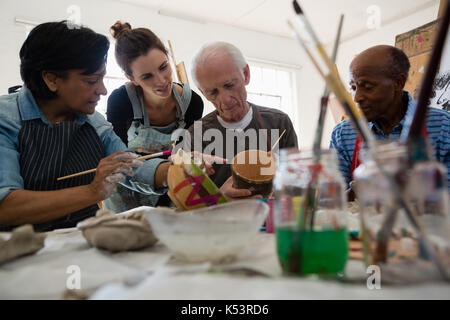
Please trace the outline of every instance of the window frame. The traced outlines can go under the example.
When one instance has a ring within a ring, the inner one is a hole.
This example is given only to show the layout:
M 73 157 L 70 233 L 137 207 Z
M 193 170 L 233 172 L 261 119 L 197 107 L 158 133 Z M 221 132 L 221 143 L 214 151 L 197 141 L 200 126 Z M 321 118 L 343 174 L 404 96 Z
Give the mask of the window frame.
M 291 95 L 290 99 L 291 101 L 291 106 L 290 110 L 285 110 L 281 108 L 279 110 L 284 112 L 288 115 L 291 120 L 298 137 L 299 119 L 298 92 L 298 78 L 302 67 L 298 65 L 260 59 L 258 58 L 246 57 L 247 62 L 250 68 L 253 66 L 286 72 L 289 74 L 289 79 Z M 247 93 L 255 95 L 260 94 L 268 96 L 278 97 L 282 98 L 282 96 L 263 92 L 259 93 L 253 91 L 247 87 Z M 252 79 L 252 74 L 250 71 L 250 83 Z M 276 107 L 268 105 L 264 107 L 268 107 L 274 108 Z

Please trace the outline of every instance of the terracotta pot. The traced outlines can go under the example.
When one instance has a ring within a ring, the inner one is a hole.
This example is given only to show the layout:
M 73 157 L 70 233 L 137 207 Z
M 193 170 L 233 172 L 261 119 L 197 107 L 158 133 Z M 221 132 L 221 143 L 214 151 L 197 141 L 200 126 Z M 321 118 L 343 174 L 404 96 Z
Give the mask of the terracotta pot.
M 233 184 L 234 187 L 240 189 L 249 189 L 254 194 L 259 194 L 266 198 L 270 196 L 272 192 L 272 181 L 276 171 L 276 164 L 270 152 L 259 150 L 246 150 L 236 155 L 233 159 L 231 167 L 232 168 Z

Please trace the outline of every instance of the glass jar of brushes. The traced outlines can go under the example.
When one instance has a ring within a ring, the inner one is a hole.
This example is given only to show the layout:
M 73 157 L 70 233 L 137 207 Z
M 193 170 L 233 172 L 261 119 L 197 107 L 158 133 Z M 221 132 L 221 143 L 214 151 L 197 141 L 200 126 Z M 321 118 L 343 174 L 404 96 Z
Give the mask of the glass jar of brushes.
M 430 260 L 429 253 L 421 240 L 422 236 L 408 217 L 403 206 L 399 203 L 397 194 L 401 195 L 420 228 L 448 270 L 450 263 L 450 238 L 449 205 L 446 168 L 439 162 L 432 160 L 432 145 L 427 141 L 423 139 L 422 146 L 409 146 L 402 145 L 397 141 L 388 141 L 377 144 L 375 152 L 369 153 L 366 149 L 361 152 L 362 164 L 354 171 L 354 186 L 360 206 L 366 265 L 379 263 L 394 262 L 410 258 L 419 258 Z M 414 162 L 412 152 L 419 150 L 426 155 L 425 160 Z M 391 183 L 380 169 L 378 164 L 395 181 L 396 187 Z M 377 156 L 378 166 L 373 156 Z
M 305 152 L 294 149 L 282 149 L 280 153 L 280 164 L 273 182 L 274 200 L 275 229 L 279 261 L 285 274 L 294 275 L 319 274 L 326 275 L 342 273 L 345 269 L 348 253 L 347 210 L 347 203 L 345 191 L 345 181 L 338 168 L 337 156 L 334 150 L 321 151 L 320 160 L 311 152 Z

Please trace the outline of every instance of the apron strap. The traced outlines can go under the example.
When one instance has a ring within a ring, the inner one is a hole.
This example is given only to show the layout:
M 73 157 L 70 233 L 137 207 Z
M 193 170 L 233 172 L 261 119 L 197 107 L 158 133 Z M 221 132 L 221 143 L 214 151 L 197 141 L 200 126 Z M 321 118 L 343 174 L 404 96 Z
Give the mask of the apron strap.
M 353 173 L 356 168 L 360 165 L 360 152 L 361 148 L 362 140 L 359 134 L 358 133 L 355 143 L 354 150 L 352 158 L 352 162 L 350 168 L 350 175 L 352 181 L 353 179 Z
M 422 129 L 422 132 L 421 133 L 423 138 L 428 138 L 428 133 L 426 123 L 425 123 Z
M 176 103 L 177 111 L 177 119 L 178 127 L 183 128 L 185 127 L 184 117 L 187 110 L 189 106 L 191 100 L 192 94 L 189 84 L 185 83 L 180 83 L 183 88 L 183 92 L 181 96 L 175 86 L 177 84 L 172 85 L 172 89 Z M 139 120 L 143 119 L 146 127 L 150 126 L 148 115 L 144 106 L 143 96 L 138 94 L 135 86 L 131 82 L 127 82 L 125 85 L 128 96 L 132 105 L 133 110 L 134 120 Z
M 182 95 L 180 96 L 177 89 L 176 90 L 176 86 L 175 82 L 172 88 L 172 89 L 176 103 L 177 109 L 177 117 L 178 127 L 180 128 L 184 128 L 185 126 L 184 116 L 189 106 L 191 100 L 192 94 L 189 84 L 185 83 L 180 83 L 183 89 Z
M 190 88 L 189 84 L 185 83 L 180 83 L 183 89 L 182 95 L 180 96 L 177 89 L 176 88 L 174 84 L 172 91 L 173 89 L 175 99 L 181 109 L 183 117 L 187 110 L 191 100 L 192 94 L 191 88 Z
M 134 120 L 139 120 L 144 118 L 144 119 L 144 123 L 146 119 L 148 123 L 148 116 L 144 117 L 145 109 L 144 111 L 142 98 L 139 97 L 135 87 L 131 82 L 127 82 L 125 85 L 128 96 L 132 105 L 133 110 Z

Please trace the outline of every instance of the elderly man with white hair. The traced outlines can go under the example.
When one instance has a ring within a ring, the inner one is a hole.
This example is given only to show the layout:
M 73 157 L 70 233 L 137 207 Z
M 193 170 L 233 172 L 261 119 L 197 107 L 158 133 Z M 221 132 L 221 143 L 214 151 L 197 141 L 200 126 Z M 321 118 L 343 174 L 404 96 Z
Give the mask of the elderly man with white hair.
M 215 106 L 216 110 L 208 114 L 189 128 L 192 143 L 195 150 L 203 153 L 210 154 L 226 158 L 228 163 L 239 151 L 253 149 L 270 150 L 272 144 L 285 129 L 286 131 L 279 143 L 279 148 L 297 147 L 297 137 L 290 119 L 287 114 L 279 110 L 255 105 L 247 101 L 247 92 L 245 87 L 250 81 L 250 68 L 240 50 L 232 44 L 224 42 L 214 42 L 202 46 L 193 59 L 191 72 L 194 82 L 204 96 Z M 213 164 L 214 173 L 211 178 L 229 198 L 247 197 L 252 195 L 250 190 L 239 189 L 232 188 L 231 169 L 229 164 Z

